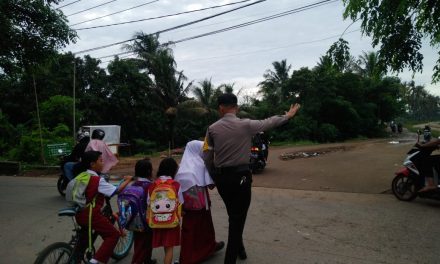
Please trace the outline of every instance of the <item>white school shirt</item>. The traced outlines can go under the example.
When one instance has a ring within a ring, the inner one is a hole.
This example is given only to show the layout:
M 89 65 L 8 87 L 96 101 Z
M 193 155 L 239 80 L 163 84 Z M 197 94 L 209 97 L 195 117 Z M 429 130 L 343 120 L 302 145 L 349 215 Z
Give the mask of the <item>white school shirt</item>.
M 87 173 L 91 174 L 91 175 L 100 177 L 98 188 L 98 192 L 106 196 L 107 197 L 111 197 L 116 193 L 117 189 L 118 188 L 109 183 L 103 178 L 98 175 L 95 171 L 91 170 L 87 170 Z

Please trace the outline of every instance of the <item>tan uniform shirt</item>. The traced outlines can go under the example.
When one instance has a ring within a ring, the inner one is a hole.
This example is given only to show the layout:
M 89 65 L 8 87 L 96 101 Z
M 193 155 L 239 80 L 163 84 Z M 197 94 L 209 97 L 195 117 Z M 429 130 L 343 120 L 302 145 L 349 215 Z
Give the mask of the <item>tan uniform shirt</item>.
M 259 132 L 268 130 L 286 123 L 289 119 L 285 116 L 275 116 L 262 120 L 238 119 L 235 114 L 227 114 L 209 127 L 206 134 L 204 146 L 204 160 L 206 165 L 209 170 L 213 170 L 213 166 L 218 167 L 226 167 L 249 164 L 251 151 L 252 137 Z

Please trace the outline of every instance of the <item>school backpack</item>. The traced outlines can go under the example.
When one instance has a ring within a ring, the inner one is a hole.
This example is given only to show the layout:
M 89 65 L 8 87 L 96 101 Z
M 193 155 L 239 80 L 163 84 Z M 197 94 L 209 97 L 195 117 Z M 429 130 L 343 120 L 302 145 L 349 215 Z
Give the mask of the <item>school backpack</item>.
M 186 210 L 198 210 L 207 209 L 207 204 L 208 204 L 206 191 L 205 188 L 207 187 L 203 187 L 195 185 L 190 188 L 184 192 L 183 193 L 184 200 L 183 207 Z
M 91 177 L 91 174 L 90 174 L 86 172 L 82 172 L 77 176 L 69 182 L 66 188 L 66 201 L 78 206 L 81 208 L 83 208 L 87 206 L 86 196 L 85 193 Z
M 150 200 L 147 211 L 147 219 L 148 223 L 151 228 L 173 228 L 179 225 L 181 214 L 181 208 L 176 191 L 173 185 L 175 181 L 170 179 L 163 181 L 161 179 L 157 179 L 151 187 L 150 194 Z
M 117 203 L 119 210 L 119 216 L 118 220 L 121 227 L 131 231 L 136 231 L 141 232 L 145 231 L 147 226 L 146 219 L 146 212 L 147 206 L 146 195 L 145 190 L 148 190 L 148 186 L 152 183 L 145 181 L 135 181 L 132 185 L 127 187 L 119 194 L 117 199 Z

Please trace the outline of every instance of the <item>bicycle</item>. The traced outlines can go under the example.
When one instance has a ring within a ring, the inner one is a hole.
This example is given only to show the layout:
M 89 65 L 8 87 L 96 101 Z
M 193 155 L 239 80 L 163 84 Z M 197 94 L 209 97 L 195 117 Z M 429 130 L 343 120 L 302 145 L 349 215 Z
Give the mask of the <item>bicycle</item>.
M 87 263 L 91 259 L 95 251 L 94 246 L 90 252 L 80 252 L 78 245 L 81 231 L 81 227 L 75 220 L 75 214 L 79 211 L 79 207 L 71 207 L 63 209 L 58 212 L 58 216 L 66 216 L 71 217 L 74 225 L 73 234 L 71 239 L 68 243 L 64 242 L 57 242 L 48 246 L 39 253 L 34 263 L 35 264 L 75 264 L 83 262 Z M 133 231 L 123 230 L 118 226 L 117 215 L 114 215 L 108 198 L 102 211 L 104 216 L 108 217 L 111 222 L 115 225 L 117 225 L 117 229 L 123 233 L 118 242 L 114 250 L 112 257 L 113 259 L 118 260 L 122 259 L 128 255 L 133 245 Z M 92 245 L 93 245 L 98 236 L 95 232 L 92 232 Z

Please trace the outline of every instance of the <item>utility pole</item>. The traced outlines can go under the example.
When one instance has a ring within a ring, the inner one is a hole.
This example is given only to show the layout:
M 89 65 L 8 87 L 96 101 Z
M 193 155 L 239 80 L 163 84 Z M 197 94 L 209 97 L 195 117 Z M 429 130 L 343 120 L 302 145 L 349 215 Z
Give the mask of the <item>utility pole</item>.
M 40 142 L 41 154 L 41 158 L 43 162 L 43 164 L 46 164 L 46 160 L 45 160 L 43 144 L 42 131 L 40 115 L 38 99 L 36 84 L 35 77 L 35 73 L 32 73 L 33 84 L 34 90 L 35 99 L 36 103 L 37 117 L 39 130 Z
M 73 141 L 75 144 L 76 138 L 76 86 L 76 64 L 75 58 L 74 56 L 73 67 Z

